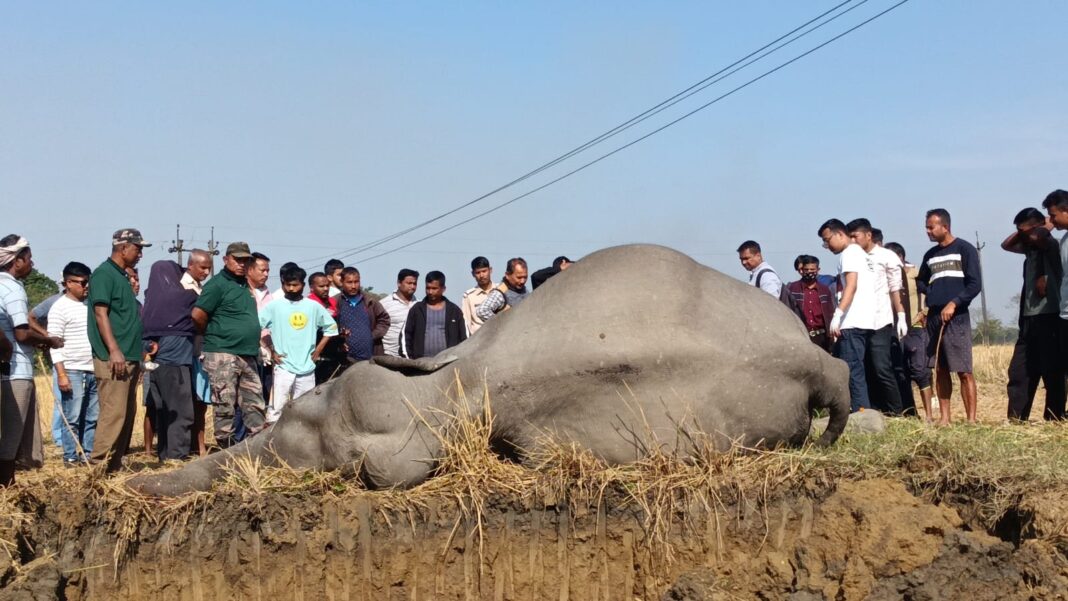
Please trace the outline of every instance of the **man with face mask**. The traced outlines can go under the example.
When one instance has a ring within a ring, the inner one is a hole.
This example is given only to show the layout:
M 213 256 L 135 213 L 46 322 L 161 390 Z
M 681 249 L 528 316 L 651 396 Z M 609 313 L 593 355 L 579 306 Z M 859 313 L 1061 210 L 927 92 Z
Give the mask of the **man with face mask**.
M 261 326 L 269 329 L 270 350 L 273 366 L 273 389 L 271 405 L 267 415 L 267 423 L 274 423 L 280 417 L 282 410 L 287 403 L 315 387 L 316 362 L 333 336 L 338 335 L 338 329 L 335 321 L 321 303 L 303 297 L 306 273 L 300 266 L 286 264 L 281 271 L 283 297 L 275 299 L 259 312 L 259 321 Z M 317 335 L 320 331 L 323 336 L 317 341 Z
M 794 301 L 795 305 L 801 309 L 801 315 L 812 342 L 830 353 L 834 343 L 828 331 L 834 311 L 834 298 L 829 288 L 818 280 L 819 274 L 819 258 L 809 255 L 800 255 L 795 261 L 795 268 L 801 276 L 800 280 L 788 284 L 787 288 Z

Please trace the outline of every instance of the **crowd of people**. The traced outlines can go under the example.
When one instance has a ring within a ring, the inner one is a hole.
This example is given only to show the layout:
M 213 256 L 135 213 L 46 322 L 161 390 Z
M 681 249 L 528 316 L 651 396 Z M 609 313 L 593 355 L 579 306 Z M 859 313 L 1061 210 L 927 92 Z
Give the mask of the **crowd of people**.
M 487 322 L 527 298 L 528 265 L 523 258 L 509 259 L 503 280 L 495 283 L 489 259 L 477 256 L 470 265 L 476 285 L 464 293 L 460 306 L 446 298 L 446 276 L 433 270 L 423 277 L 424 298 L 415 298 L 420 274 L 409 268 L 398 272 L 396 289 L 381 299 L 362 290 L 359 270 L 334 259 L 312 275 L 293 262 L 279 268 L 280 289 L 269 289 L 270 259 L 239 241 L 227 246 L 221 271 L 214 276 L 211 253 L 192 250 L 184 267 L 173 260 L 160 260 L 150 266 L 143 304 L 138 300 L 141 280 L 137 267 L 147 243 L 136 228 L 114 232 L 110 256 L 94 270 L 79 262 L 68 263 L 62 271 L 62 291 L 30 309 L 23 282 L 34 268 L 30 243 L 16 234 L 0 238 L 0 364 L 3 368 L 2 409 L 0 413 L 0 486 L 13 484 L 16 469 L 41 467 L 44 457 L 33 376 L 35 348 L 48 350 L 52 361 L 55 404 L 51 437 L 61 446 L 65 467 L 103 463 L 108 471 L 120 470 L 129 451 L 139 402 L 145 404 L 145 445 L 163 461 L 208 453 L 204 438 L 206 407 L 212 405 L 214 440 L 222 449 L 262 431 L 278 420 L 287 403 L 357 363 L 385 353 L 412 359 L 433 356 L 465 340 Z M 533 288 L 572 264 L 560 256 L 551 266 L 531 274 Z
M 973 371 L 971 303 L 981 293 L 982 279 L 977 248 L 952 233 L 950 213 L 943 208 L 926 212 L 926 233 L 933 244 L 917 265 L 909 262 L 902 244 L 884 242 L 883 233 L 863 217 L 847 222 L 830 218 L 816 229 L 823 246 L 839 258 L 835 275 L 821 276 L 819 258 L 800 254 L 793 265 L 800 278 L 787 284 L 763 258 L 760 245 L 751 239 L 737 247 L 741 264 L 749 273 L 750 284 L 779 299 L 802 320 L 812 342 L 845 362 L 849 369 L 849 391 L 852 411 L 872 409 L 894 416 L 921 415 L 912 384 L 919 390 L 923 418 L 945 426 L 951 422 L 952 375 L 956 373 L 967 422 L 977 421 L 977 389 Z M 1019 306 L 1019 334 L 1008 370 L 1008 421 L 1028 421 L 1040 382 L 1046 389 L 1044 420 L 1064 420 L 1068 369 L 1068 281 L 1062 276 L 1068 264 L 1068 232 L 1057 242 L 1051 230 L 1068 230 L 1068 192 L 1056 189 L 1041 204 L 1047 213 L 1035 208 L 1022 209 L 1013 220 L 1015 229 L 1002 244 L 1003 250 L 1024 255 L 1023 281 Z M 938 418 L 932 415 L 932 400 L 938 401 Z
M 51 438 L 61 446 L 66 467 L 103 463 L 108 471 L 120 469 L 131 444 L 138 404 L 145 404 L 145 448 L 163 461 L 207 454 L 205 412 L 212 406 L 214 441 L 222 449 L 272 426 L 288 402 L 360 362 L 382 354 L 415 359 L 434 356 L 476 334 L 487 321 L 524 301 L 528 294 L 528 265 L 522 258 L 509 259 L 502 280 L 495 282 L 489 260 L 478 256 L 470 263 L 474 284 L 456 305 L 446 297 L 446 275 L 436 269 L 423 276 L 424 296 L 417 301 L 420 272 L 405 268 L 397 274 L 395 290 L 381 298 L 363 291 L 359 270 L 333 258 L 312 275 L 293 262 L 279 268 L 280 289 L 270 290 L 271 259 L 240 241 L 227 246 L 221 271 L 213 276 L 212 254 L 194 249 L 184 266 L 172 260 L 156 261 L 150 269 L 142 305 L 138 267 L 146 242 L 136 228 L 114 232 L 111 255 L 95 269 L 74 261 L 63 267 L 62 291 L 30 309 L 23 281 L 34 269 L 30 244 L 17 234 L 0 238 L 0 486 L 13 484 L 16 469 L 43 465 L 43 440 L 38 424 L 34 372 L 34 349 L 48 350 L 52 361 L 55 404 Z M 737 248 L 750 283 L 778 299 L 799 317 L 814 344 L 848 364 L 851 410 L 875 409 L 890 415 L 920 415 L 933 422 L 932 400 L 938 400 L 940 425 L 951 423 L 952 373 L 957 375 L 967 421 L 976 421 L 977 391 L 973 374 L 970 305 L 982 289 L 981 274 L 976 247 L 952 234 L 950 213 L 936 208 L 926 214 L 926 232 L 933 245 L 914 266 L 899 243 L 883 243 L 883 234 L 866 219 L 827 220 L 816 230 L 824 246 L 839 258 L 835 275 L 821 274 L 818 257 L 800 254 L 793 265 L 800 278 L 788 283 L 763 258 L 760 244 L 750 239 Z M 1050 230 L 1068 230 L 1068 192 L 1056 190 L 1042 202 L 1049 216 L 1035 207 L 1020 211 L 1002 248 L 1025 255 L 1018 339 L 1009 368 L 1009 420 L 1028 420 L 1039 382 L 1046 386 L 1045 419 L 1064 419 L 1068 360 L 1068 232 L 1057 242 Z M 572 264 L 563 255 L 529 277 L 534 289 Z M 919 391 L 921 406 L 915 402 L 913 383 Z

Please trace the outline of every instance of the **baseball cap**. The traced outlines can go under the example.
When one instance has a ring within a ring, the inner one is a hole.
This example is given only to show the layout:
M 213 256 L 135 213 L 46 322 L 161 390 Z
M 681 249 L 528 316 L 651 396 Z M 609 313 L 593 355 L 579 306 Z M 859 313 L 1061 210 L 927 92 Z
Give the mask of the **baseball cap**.
M 252 256 L 248 243 L 244 242 L 233 242 L 227 246 L 226 255 L 236 258 L 249 258 Z
M 112 240 L 113 246 L 125 243 L 129 243 L 134 244 L 140 247 L 147 247 L 152 246 L 152 244 L 145 242 L 140 231 L 132 228 L 125 228 L 116 231 L 113 235 Z

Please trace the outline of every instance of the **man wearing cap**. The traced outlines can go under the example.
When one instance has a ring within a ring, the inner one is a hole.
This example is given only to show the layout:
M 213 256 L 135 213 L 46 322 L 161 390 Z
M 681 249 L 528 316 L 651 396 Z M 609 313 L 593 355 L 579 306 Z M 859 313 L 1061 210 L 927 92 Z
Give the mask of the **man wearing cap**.
M 260 329 L 255 300 L 250 292 L 246 278 L 247 268 L 253 256 L 246 242 L 234 242 L 228 246 L 224 258 L 224 269 L 206 283 L 192 311 L 192 318 L 198 330 L 204 334 L 203 351 L 203 367 L 209 378 L 213 405 L 215 437 L 220 446 L 225 447 L 233 443 L 235 406 L 240 407 L 244 424 L 251 436 L 265 428 L 265 406 L 261 381 L 257 373 L 256 362 L 260 345 Z
M 92 312 L 87 324 L 90 344 L 92 348 L 94 376 L 97 382 L 99 409 L 95 439 L 91 457 L 94 462 L 107 461 L 107 472 L 122 468 L 122 459 L 129 446 L 137 407 L 137 383 L 140 373 L 140 357 L 143 331 L 139 305 L 130 284 L 127 270 L 134 267 L 142 257 L 144 247 L 150 246 L 137 229 L 128 228 L 115 231 L 112 240 L 112 254 L 91 274 L 88 302 Z

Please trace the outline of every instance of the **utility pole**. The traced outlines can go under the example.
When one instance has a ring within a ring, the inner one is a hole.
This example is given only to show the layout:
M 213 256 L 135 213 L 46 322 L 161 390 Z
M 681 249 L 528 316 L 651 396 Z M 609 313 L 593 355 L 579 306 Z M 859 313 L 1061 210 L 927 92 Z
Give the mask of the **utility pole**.
M 180 237 L 180 223 L 176 227 L 176 238 L 172 241 L 172 245 L 168 250 L 169 253 L 177 253 L 179 265 L 183 265 L 183 252 L 185 249 L 183 241 Z
M 978 231 L 976 231 L 976 247 L 979 260 L 980 278 L 984 285 L 981 288 L 981 304 L 982 318 L 985 326 L 989 327 L 988 319 L 986 295 L 985 277 L 983 275 L 982 251 L 985 247 L 985 243 L 981 243 Z
M 211 232 L 210 239 L 208 245 L 207 252 L 213 257 L 211 263 L 211 274 L 214 275 L 214 257 L 219 255 L 218 247 L 218 243 L 214 237 L 214 226 L 211 226 Z

